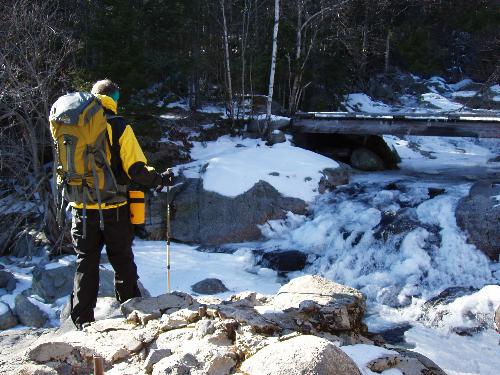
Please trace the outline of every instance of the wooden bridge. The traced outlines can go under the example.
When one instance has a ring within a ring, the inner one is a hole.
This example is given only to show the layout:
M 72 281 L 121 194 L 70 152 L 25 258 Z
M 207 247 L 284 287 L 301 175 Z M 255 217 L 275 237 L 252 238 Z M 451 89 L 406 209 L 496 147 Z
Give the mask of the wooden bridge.
M 369 135 L 390 135 L 403 136 L 407 135 L 491 138 L 500 138 L 500 115 L 491 112 L 467 114 L 463 113 L 380 113 L 350 112 L 299 112 L 292 120 L 292 128 L 296 131 L 302 133 L 346 134 Z

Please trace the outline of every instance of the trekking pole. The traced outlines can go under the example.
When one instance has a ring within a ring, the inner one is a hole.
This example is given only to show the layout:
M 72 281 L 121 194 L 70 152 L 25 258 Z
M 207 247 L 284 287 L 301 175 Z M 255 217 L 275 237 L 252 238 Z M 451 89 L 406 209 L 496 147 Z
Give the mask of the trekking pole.
M 167 292 L 170 293 L 171 291 L 171 275 L 170 254 L 170 203 L 169 199 L 170 191 L 170 186 L 167 186 L 167 237 L 167 246 L 166 250 L 167 254 L 167 285 L 168 287 Z
M 104 358 L 98 355 L 94 355 L 93 357 L 94 371 L 94 375 L 104 375 Z

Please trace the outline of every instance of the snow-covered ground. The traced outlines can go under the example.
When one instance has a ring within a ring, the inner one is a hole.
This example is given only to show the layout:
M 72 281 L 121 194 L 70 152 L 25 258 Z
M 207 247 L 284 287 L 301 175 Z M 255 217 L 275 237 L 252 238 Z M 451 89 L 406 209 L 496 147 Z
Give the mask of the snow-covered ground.
M 283 220 L 269 222 L 260 228 L 265 238 L 261 243 L 235 244 L 233 254 L 199 252 L 195 246 L 173 243 L 171 249 L 172 289 L 191 293 L 191 286 L 202 279 L 214 277 L 223 281 L 230 291 L 217 296 L 224 298 L 234 293 L 251 290 L 266 294 L 275 294 L 283 280 L 275 271 L 255 266 L 252 250 L 299 250 L 307 254 L 309 265 L 302 271 L 289 274 L 290 278 L 306 274 L 319 274 L 335 281 L 360 289 L 367 297 L 369 311 L 366 321 L 371 331 L 378 332 L 404 325 L 412 326 L 403 334 L 407 345 L 432 359 L 450 374 L 459 375 L 471 374 L 490 375 L 497 374 L 500 367 L 499 336 L 490 327 L 471 336 L 459 336 L 451 330 L 455 327 L 467 327 L 473 324 L 472 316 L 492 317 L 500 301 L 500 264 L 494 263 L 467 241 L 466 235 L 457 226 L 454 213 L 458 200 L 466 195 L 473 181 L 500 171 L 500 163 L 488 162 L 500 154 L 500 141 L 457 138 L 385 136 L 385 140 L 397 150 L 402 159 L 399 171 L 353 174 L 350 185 L 320 196 L 316 190 L 323 169 L 338 167 L 335 161 L 309 151 L 294 147 L 290 141 L 269 147 L 259 140 L 246 139 L 224 136 L 213 142 L 195 142 L 191 154 L 193 162 L 175 169 L 188 177 L 203 177 L 205 189 L 229 196 L 244 193 L 260 180 L 267 181 L 284 195 L 303 199 L 310 204 L 311 216 L 289 215 Z M 393 112 L 403 110 L 423 111 L 427 105 L 437 111 L 459 110 L 463 106 L 454 99 L 473 97 L 478 92 L 468 88 L 472 83 L 469 79 L 450 85 L 437 76 L 426 81 L 430 91 L 418 97 L 400 96 L 398 106 L 391 106 L 361 93 L 347 95 L 344 105 L 347 109 L 371 112 Z M 134 245 L 135 257 L 141 281 L 153 296 L 164 293 L 167 288 L 165 241 L 136 241 Z M 456 286 L 477 288 L 477 292 L 458 298 L 443 311 L 438 309 L 425 317 L 422 311 L 424 303 L 447 288 Z M 420 223 L 406 233 L 389 233 L 386 239 L 379 233 L 379 224 L 385 215 L 397 212 L 406 207 L 411 222 Z M 15 295 L 31 287 L 31 268 L 5 262 L 0 261 L 18 280 L 14 294 L 0 295 L 0 300 L 13 308 Z M 364 365 L 383 351 L 369 346 L 342 347 L 356 362 L 364 374 L 373 374 Z M 34 295 L 29 299 L 49 314 L 52 324 L 56 324 L 56 314 L 66 299 L 60 299 L 50 306 L 44 304 Z M 224 114 L 226 110 L 219 106 L 205 106 L 201 111 Z M 430 198 L 428 188 L 444 188 L 443 194 Z M 186 101 L 180 101 L 164 107 L 188 109 Z M 499 84 L 489 88 L 493 96 L 500 94 Z M 69 259 L 62 259 L 48 267 L 59 267 Z M 400 375 L 399 370 L 389 370 L 386 375 Z M 442 316 L 435 324 L 431 322 L 438 315 Z M 0 209 L 8 202 L 0 200 Z

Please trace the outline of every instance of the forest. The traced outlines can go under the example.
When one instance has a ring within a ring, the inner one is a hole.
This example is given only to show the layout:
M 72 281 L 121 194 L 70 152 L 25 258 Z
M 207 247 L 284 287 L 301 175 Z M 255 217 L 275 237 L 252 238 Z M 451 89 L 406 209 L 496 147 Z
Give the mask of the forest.
M 0 119 L 1 127 L 0 176 L 3 191 L 17 191 L 27 201 L 45 207 L 43 216 L 52 216 L 51 190 L 49 185 L 52 154 L 47 125 L 50 106 L 58 96 L 68 91 L 89 90 L 93 81 L 106 77 L 119 83 L 122 91 L 121 107 L 130 112 L 147 113 L 156 110 L 154 106 L 137 99 L 140 92 L 151 92 L 165 103 L 179 97 L 186 98 L 192 111 L 206 101 L 225 102 L 230 117 L 237 117 L 240 105 L 247 96 L 270 95 L 283 114 L 291 115 L 298 110 L 335 110 L 346 92 L 369 92 L 372 82 L 388 81 L 399 71 L 426 76 L 437 75 L 457 80 L 467 77 L 484 82 L 494 82 L 498 75 L 498 27 L 500 16 L 495 0 L 291 0 L 282 1 L 260 0 L 129 0 L 125 1 L 107 0 L 88 1 L 50 0 L 46 1 L 6 0 L 0 6 Z M 16 228 L 25 218 L 16 217 L 11 228 Z M 5 245 L 13 233 L 3 233 Z

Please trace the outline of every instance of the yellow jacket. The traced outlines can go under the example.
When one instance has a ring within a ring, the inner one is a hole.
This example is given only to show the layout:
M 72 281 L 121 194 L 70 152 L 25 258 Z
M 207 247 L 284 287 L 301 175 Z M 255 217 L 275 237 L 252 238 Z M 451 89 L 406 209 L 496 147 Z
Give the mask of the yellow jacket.
M 161 185 L 162 181 L 161 175 L 154 170 L 154 168 L 147 165 L 147 160 L 139 144 L 131 126 L 121 117 L 117 117 L 117 104 L 111 97 L 104 95 L 96 95 L 100 100 L 108 117 L 108 121 L 107 130 L 111 148 L 107 148 L 106 154 L 118 183 L 121 185 L 129 185 L 131 181 L 138 185 L 150 188 Z M 101 209 L 110 209 L 125 205 L 128 202 L 110 204 L 102 203 Z M 70 205 L 76 208 L 83 208 L 83 204 L 71 202 Z M 87 209 L 98 209 L 98 204 L 87 204 Z

